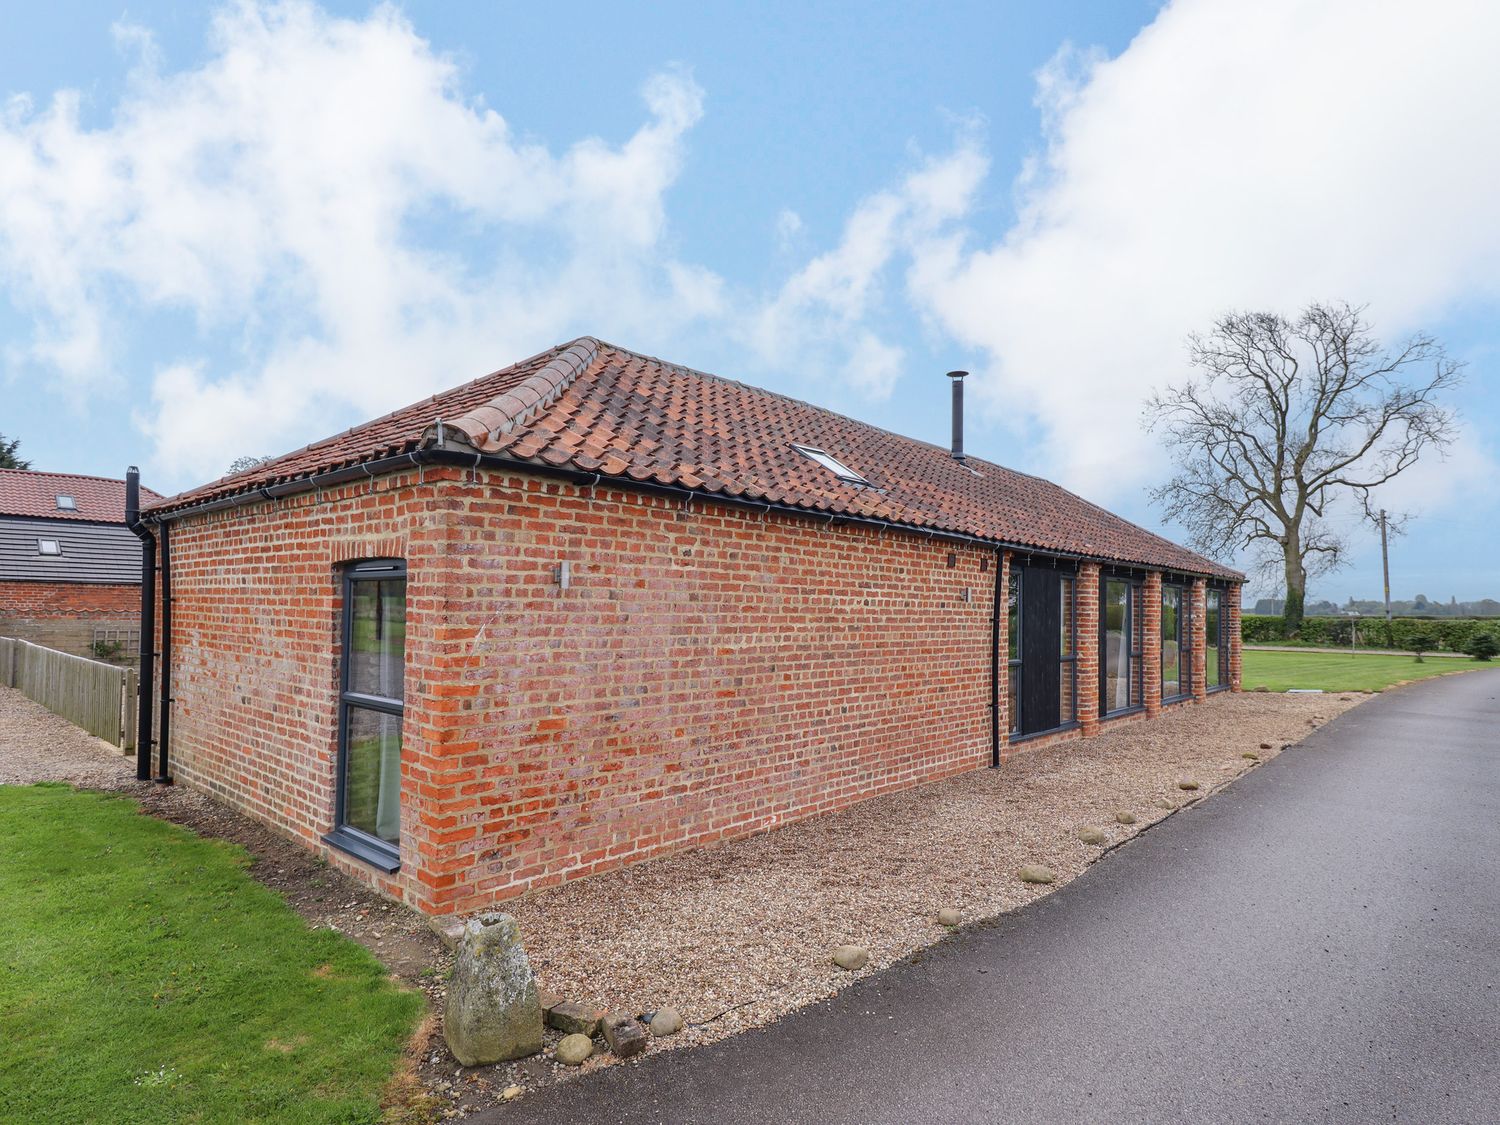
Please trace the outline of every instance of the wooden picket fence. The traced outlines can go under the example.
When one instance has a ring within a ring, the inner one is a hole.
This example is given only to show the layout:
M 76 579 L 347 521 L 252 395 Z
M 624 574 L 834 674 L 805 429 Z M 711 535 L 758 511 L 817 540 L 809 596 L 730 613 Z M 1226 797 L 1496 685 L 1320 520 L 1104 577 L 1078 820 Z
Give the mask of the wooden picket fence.
M 0 638 L 0 683 L 13 688 L 86 731 L 126 751 L 133 750 L 136 742 L 137 671 L 72 655 L 14 638 Z

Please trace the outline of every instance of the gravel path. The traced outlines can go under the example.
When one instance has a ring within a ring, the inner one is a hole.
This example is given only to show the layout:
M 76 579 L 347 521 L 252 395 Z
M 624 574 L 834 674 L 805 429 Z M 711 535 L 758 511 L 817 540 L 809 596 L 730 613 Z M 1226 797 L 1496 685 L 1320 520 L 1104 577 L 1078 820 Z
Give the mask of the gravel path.
M 15 689 L 0 686 L 0 784 L 26 784 L 46 780 L 66 781 L 80 787 L 114 790 L 126 782 L 134 783 L 134 758 L 123 756 L 116 748 L 47 710 Z

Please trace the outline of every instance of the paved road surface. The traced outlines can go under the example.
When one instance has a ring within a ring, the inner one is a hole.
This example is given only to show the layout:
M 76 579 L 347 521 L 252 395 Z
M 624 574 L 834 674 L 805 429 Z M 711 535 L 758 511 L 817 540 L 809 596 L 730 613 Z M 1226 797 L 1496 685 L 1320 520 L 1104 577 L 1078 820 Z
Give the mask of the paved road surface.
M 1064 889 L 1015 915 L 960 933 L 915 963 L 898 965 L 774 1026 L 698 1050 L 666 1053 L 540 1092 L 493 1112 L 495 1122 L 950 1122 L 1175 1121 L 1500 1122 L 1500 669 L 1426 681 L 1368 701 L 1222 793 L 1146 832 Z

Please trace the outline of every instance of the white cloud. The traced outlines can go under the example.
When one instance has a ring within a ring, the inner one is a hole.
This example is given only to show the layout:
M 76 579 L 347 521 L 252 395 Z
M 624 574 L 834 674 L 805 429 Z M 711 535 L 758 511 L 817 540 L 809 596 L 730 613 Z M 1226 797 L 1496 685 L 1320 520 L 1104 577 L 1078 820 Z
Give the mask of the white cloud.
M 1160 474 L 1160 458 L 1136 422 L 1147 389 L 1184 373 L 1184 337 L 1230 307 L 1264 307 L 1292 313 L 1311 299 L 1366 301 L 1379 331 L 1394 337 L 1441 316 L 1458 300 L 1492 301 L 1500 288 L 1500 212 L 1493 206 L 1493 185 L 1500 180 L 1500 71 L 1493 66 L 1493 44 L 1500 39 L 1500 8 L 1461 0 L 1417 6 L 1399 2 L 1271 0 L 1251 6 L 1204 0 L 1178 0 L 1114 60 L 1065 48 L 1038 78 L 1046 147 L 1018 179 L 1020 221 L 1000 241 L 964 251 L 956 236 L 911 264 L 912 299 L 960 342 L 985 350 L 992 361 L 977 390 L 995 414 L 1030 416 L 1046 437 L 1037 465 L 1084 492 L 1108 500 Z M 1485 463 L 1467 453 L 1449 464 L 1449 472 Z
M 185 310 L 208 339 L 244 339 L 239 369 L 211 371 L 203 356 L 165 357 L 154 381 L 152 410 L 138 420 L 156 441 L 155 475 L 185 482 L 219 474 L 233 455 L 277 450 L 323 434 L 339 422 L 419 397 L 587 327 L 623 334 L 722 311 L 721 283 L 708 269 L 676 261 L 666 247 L 664 196 L 681 168 L 685 134 L 701 116 L 701 90 L 682 72 L 659 73 L 645 85 L 646 122 L 620 145 L 587 138 L 558 154 L 516 136 L 502 116 L 463 95 L 456 65 L 430 48 L 394 8 L 379 8 L 363 20 L 334 19 L 308 3 L 242 3 L 215 16 L 209 58 L 197 69 L 163 75 L 146 32 L 121 27 L 117 37 L 140 56 L 126 94 L 103 129 L 83 126 L 78 95 L 63 92 L 44 108 L 13 99 L 0 119 L 0 279 L 38 327 L 18 359 L 78 388 L 112 375 L 116 347 L 136 316 Z M 464 233 L 443 243 L 432 235 L 446 220 Z

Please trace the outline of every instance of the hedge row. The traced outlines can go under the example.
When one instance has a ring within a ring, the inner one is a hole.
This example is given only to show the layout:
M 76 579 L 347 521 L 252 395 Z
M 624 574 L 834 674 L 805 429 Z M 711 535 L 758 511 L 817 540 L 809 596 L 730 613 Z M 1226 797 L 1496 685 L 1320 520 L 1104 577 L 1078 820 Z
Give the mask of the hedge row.
M 1297 641 L 1306 644 L 1348 647 L 1351 642 L 1351 629 L 1358 629 L 1354 644 L 1358 647 L 1381 648 L 1411 651 L 1415 636 L 1426 635 L 1441 651 L 1468 652 L 1475 637 L 1482 632 L 1500 637 L 1500 620 L 1489 618 L 1395 618 L 1388 624 L 1383 620 L 1312 616 L 1304 618 Z M 1246 644 L 1274 643 L 1286 640 L 1281 616 L 1242 615 L 1242 638 Z

